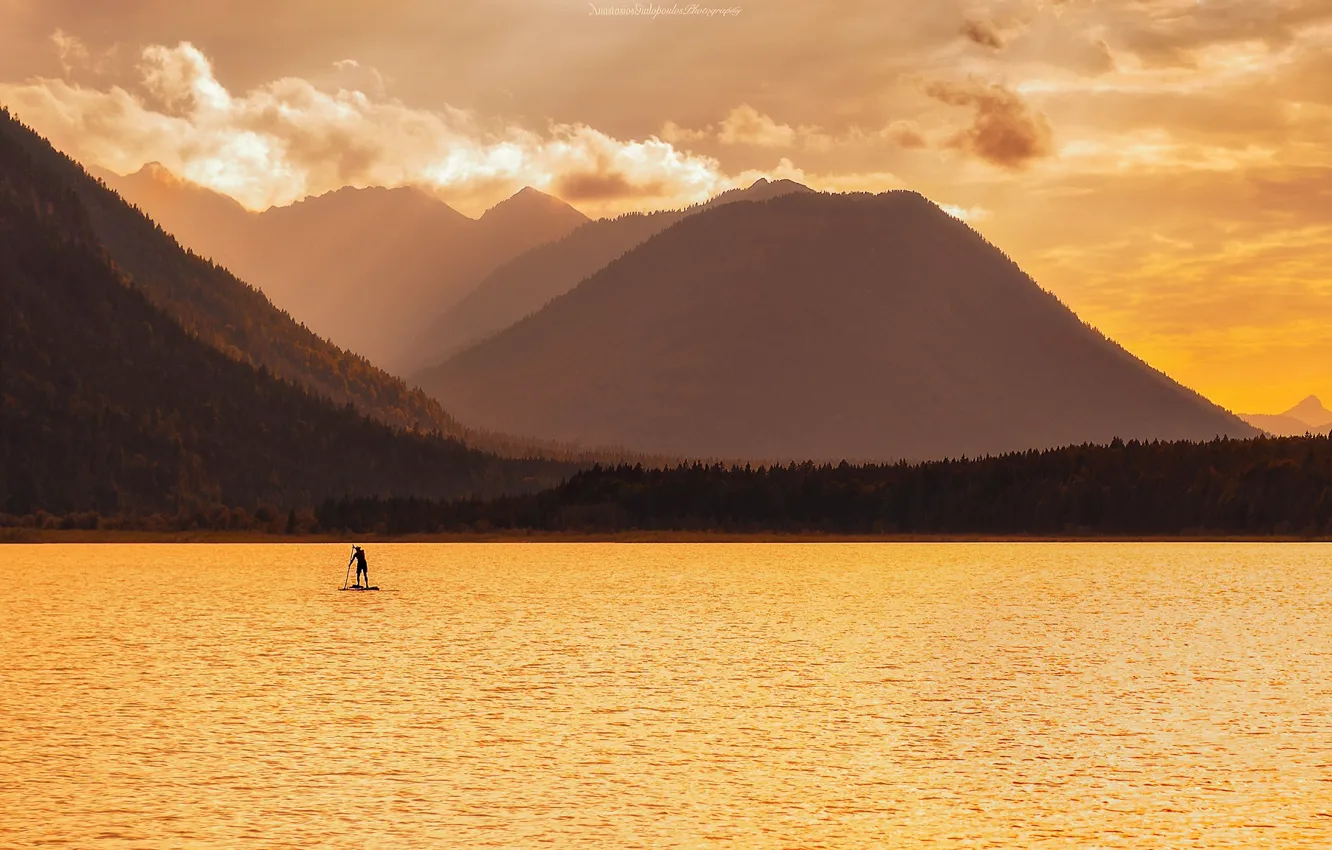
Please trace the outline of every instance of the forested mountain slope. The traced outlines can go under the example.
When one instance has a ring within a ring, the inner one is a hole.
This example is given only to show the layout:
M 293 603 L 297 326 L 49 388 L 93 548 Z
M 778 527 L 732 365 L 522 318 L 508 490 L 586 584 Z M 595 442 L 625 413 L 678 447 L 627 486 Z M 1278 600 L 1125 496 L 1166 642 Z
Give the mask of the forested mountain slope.
M 117 268 L 129 274 L 149 300 L 200 339 L 238 361 L 268 369 L 273 374 L 341 404 L 350 402 L 356 409 L 390 425 L 460 435 L 464 429 L 437 402 L 366 360 L 322 339 L 275 306 L 260 292 L 233 276 L 229 271 L 182 248 L 169 234 L 4 110 L 0 110 L 0 140 L 5 140 L 10 162 L 0 162 L 0 167 L 13 168 L 12 157 L 21 151 L 59 183 L 60 190 L 74 194 L 85 212 L 93 237 L 104 247 Z
M 0 513 L 25 514 L 41 509 L 56 513 L 93 510 L 103 513 L 186 510 L 203 505 L 301 507 L 338 494 L 432 494 L 441 497 L 519 492 L 558 482 L 571 467 L 544 461 L 511 461 L 469 449 L 453 439 L 398 431 L 278 378 L 266 366 L 223 354 L 169 316 L 108 255 L 82 192 L 69 184 L 69 162 L 49 156 L 33 156 L 8 125 L 0 136 L 0 319 L 4 324 L 0 364 Z

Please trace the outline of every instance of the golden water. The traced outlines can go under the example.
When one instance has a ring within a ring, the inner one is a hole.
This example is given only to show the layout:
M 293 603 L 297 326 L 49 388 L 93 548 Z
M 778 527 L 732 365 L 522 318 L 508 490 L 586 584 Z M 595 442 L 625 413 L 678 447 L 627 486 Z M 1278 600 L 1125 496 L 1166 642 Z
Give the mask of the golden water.
M 675 846 L 1332 847 L 1332 547 L 1315 545 L 370 545 L 372 594 L 340 593 L 347 548 L 322 545 L 3 546 L 8 582 L 0 601 L 0 844 L 168 846 Z

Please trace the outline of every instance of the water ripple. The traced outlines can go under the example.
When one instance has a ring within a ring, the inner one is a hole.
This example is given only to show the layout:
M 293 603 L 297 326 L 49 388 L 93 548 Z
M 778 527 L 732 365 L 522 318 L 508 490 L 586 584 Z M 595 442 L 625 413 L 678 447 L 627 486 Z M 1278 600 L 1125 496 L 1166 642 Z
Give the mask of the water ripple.
M 1332 547 L 1315 545 L 392 545 L 369 547 L 379 594 L 338 594 L 347 552 L 340 546 L 6 546 L 10 571 L 19 575 L 0 602 L 0 845 L 465 847 L 870 846 L 1326 847 L 1332 844 L 1332 629 Z

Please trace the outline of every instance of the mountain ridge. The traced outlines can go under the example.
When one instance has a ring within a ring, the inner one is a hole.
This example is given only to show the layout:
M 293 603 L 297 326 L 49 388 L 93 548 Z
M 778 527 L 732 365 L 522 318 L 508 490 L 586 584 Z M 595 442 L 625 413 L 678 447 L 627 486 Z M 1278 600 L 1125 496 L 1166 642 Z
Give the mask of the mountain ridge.
M 501 330 L 541 307 L 639 244 L 690 215 L 725 204 L 750 200 L 763 200 L 789 193 L 808 193 L 814 191 L 791 180 L 770 181 L 762 177 L 747 187 L 728 190 L 701 204 L 684 209 L 629 214 L 588 222 L 560 239 L 532 248 L 493 270 L 456 304 L 434 319 L 408 359 L 414 372 L 438 365 L 448 357 Z
M 1327 409 L 1316 395 L 1311 394 L 1289 409 L 1283 415 L 1294 417 L 1314 427 L 1320 428 L 1332 424 L 1332 410 Z
M 318 333 L 390 370 L 409 352 L 403 340 L 414 339 L 428 318 L 443 312 L 494 267 L 532 247 L 561 237 L 589 219 L 565 202 L 535 190 L 520 191 L 474 219 L 419 187 L 342 187 L 258 212 L 248 211 L 228 197 L 151 164 L 131 174 L 103 181 L 189 246 L 263 291 L 275 305 L 298 317 Z
M 1240 414 L 1242 419 L 1255 427 L 1275 436 L 1299 436 L 1307 433 L 1320 434 L 1332 434 L 1332 412 L 1325 407 L 1317 396 L 1311 394 L 1289 409 L 1279 414 Z
M 667 454 L 764 460 L 890 460 L 985 454 L 1122 438 L 1191 439 L 1253 435 L 1251 427 L 1150 367 L 1081 321 L 979 234 L 913 191 L 878 194 L 793 194 L 748 204 L 727 204 L 677 221 L 524 319 L 420 376 L 422 386 L 480 426 L 556 439 L 607 443 Z M 1090 390 L 1104 383 L 1105 397 Z

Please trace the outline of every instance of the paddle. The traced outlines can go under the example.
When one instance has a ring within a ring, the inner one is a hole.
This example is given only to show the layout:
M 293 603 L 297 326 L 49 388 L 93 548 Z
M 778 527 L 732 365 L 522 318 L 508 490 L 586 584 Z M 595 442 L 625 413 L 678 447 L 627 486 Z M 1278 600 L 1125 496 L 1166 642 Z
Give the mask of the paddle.
M 352 554 L 349 560 L 346 577 L 344 581 L 344 585 L 342 589 L 346 589 L 350 580 L 350 574 L 351 566 L 355 558 L 355 548 L 353 544 L 352 550 Z

